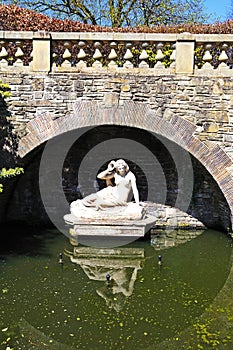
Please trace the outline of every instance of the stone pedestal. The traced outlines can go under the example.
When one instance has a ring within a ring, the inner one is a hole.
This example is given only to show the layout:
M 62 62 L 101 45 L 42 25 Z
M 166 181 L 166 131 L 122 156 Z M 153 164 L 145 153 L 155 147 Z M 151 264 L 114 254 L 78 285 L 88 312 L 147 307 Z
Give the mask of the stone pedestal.
M 34 32 L 33 37 L 33 61 L 32 63 L 33 71 L 39 72 L 37 71 L 48 72 L 49 72 L 51 68 L 51 61 L 50 63 L 51 57 L 51 41 L 50 34 L 44 31 L 40 31 L 38 32 Z
M 126 220 L 122 221 L 111 219 L 106 220 L 96 219 L 80 219 L 70 214 L 63 216 L 66 223 L 72 226 L 72 235 L 75 239 L 79 236 L 102 236 L 109 237 L 107 236 L 116 237 L 143 237 L 155 223 L 156 218 L 152 216 L 147 216 L 139 220 Z
M 178 35 L 178 39 L 176 45 L 176 73 L 179 74 L 193 74 L 194 64 L 194 52 L 195 44 L 194 35 L 189 33 L 180 33 L 182 34 Z

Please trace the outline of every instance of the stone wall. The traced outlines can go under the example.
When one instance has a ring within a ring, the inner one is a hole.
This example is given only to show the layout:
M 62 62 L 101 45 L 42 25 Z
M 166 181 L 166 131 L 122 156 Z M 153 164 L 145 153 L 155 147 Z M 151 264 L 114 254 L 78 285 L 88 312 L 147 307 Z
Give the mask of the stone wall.
M 161 118 L 168 119 L 173 115 L 177 115 L 197 125 L 196 134 L 199 139 L 209 143 L 219 143 L 228 154 L 232 155 L 233 151 L 232 143 L 233 137 L 233 100 L 232 83 L 229 78 L 225 78 L 189 76 L 149 76 L 130 74 L 108 73 L 104 75 L 79 73 L 75 74 L 56 73 L 47 75 L 15 73 L 1 73 L 1 79 L 5 82 L 10 84 L 13 96 L 7 101 L 11 115 L 8 119 L 12 124 L 19 135 L 23 136 L 26 132 L 26 123 L 44 112 L 51 112 L 56 119 L 73 113 L 73 103 L 78 100 L 92 100 L 99 101 L 106 105 L 119 104 L 125 100 L 129 100 L 149 104 Z
M 47 74 L 39 73 L 1 73 L 1 79 L 10 85 L 12 90 L 12 97 L 8 99 L 8 113 L 7 120 L 21 140 L 30 130 L 30 122 L 48 112 L 54 121 L 66 118 L 69 124 L 69 117 L 74 114 L 73 104 L 78 101 L 95 102 L 107 109 L 113 106 L 124 106 L 125 100 L 147 106 L 151 109 L 156 117 L 165 122 L 169 122 L 180 135 L 182 126 L 178 123 L 172 122 L 178 117 L 182 120 L 186 120 L 192 128 L 194 136 L 208 147 L 220 146 L 232 160 L 233 150 L 233 102 L 232 83 L 230 79 L 225 77 L 170 75 L 157 76 L 156 70 L 147 75 L 139 73 L 130 72 L 120 73 L 106 70 L 104 76 L 102 72 L 86 72 L 70 73 L 60 72 Z M 204 219 L 207 214 L 209 223 L 210 213 L 204 203 L 210 202 L 211 194 L 214 188 L 216 195 L 210 209 L 217 208 L 214 216 L 219 218 L 212 220 L 212 225 L 227 228 L 230 224 L 229 220 L 230 212 L 224 197 L 216 184 L 203 190 L 198 190 L 198 186 L 203 189 L 203 173 L 209 174 L 204 177 L 213 180 L 204 166 L 199 174 L 201 176 L 196 175 L 196 187 L 190 211 L 197 217 Z M 171 169 L 168 178 L 169 187 L 174 189 L 173 183 L 175 176 Z M 25 157 L 23 166 L 27 167 L 27 162 L 31 162 L 30 157 Z M 172 204 L 172 190 L 168 192 L 169 204 Z M 162 152 L 164 159 L 160 161 L 166 162 L 166 154 Z M 141 142 L 140 134 L 135 136 L 137 140 Z M 145 129 L 147 128 L 146 117 L 145 118 Z M 48 136 L 50 131 L 48 125 L 47 130 Z M 51 138 L 54 136 L 51 128 Z M 179 139 L 182 147 L 183 140 Z M 197 164 L 199 160 L 194 158 Z M 144 137 L 149 139 L 148 135 Z

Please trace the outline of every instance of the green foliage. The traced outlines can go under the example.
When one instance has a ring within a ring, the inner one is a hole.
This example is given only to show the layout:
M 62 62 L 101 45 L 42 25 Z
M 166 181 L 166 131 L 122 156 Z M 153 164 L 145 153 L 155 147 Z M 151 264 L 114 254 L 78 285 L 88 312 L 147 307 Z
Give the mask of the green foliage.
M 218 346 L 220 344 L 219 337 L 220 332 L 213 332 L 209 331 L 208 326 L 209 325 L 198 323 L 194 325 L 194 327 L 196 330 L 198 338 L 202 341 L 201 342 L 214 348 Z M 203 348 L 201 344 L 199 344 L 199 349 Z
M 19 167 L 15 167 L 17 168 L 9 168 L 11 169 L 2 168 L 0 172 L 0 179 L 6 178 L 10 178 L 23 173 L 24 171 L 24 169 Z M 4 185 L 0 184 L 0 194 L 3 190 L 3 186 Z
M 10 90 L 11 90 L 9 85 L 4 83 L 3 84 L 1 80 L 0 83 L 0 95 L 2 98 L 6 98 L 11 96 Z
M 17 167 L 13 169 L 11 167 L 10 169 L 2 168 L 0 171 L 0 179 L 3 179 L 13 177 L 20 174 L 24 172 L 23 168 Z M 5 83 L 2 83 L 2 81 L 0 81 L 0 96 L 3 99 L 11 96 L 11 90 L 9 85 Z M 3 186 L 0 182 L 0 194 L 3 190 Z M 0 135 L 3 132 L 2 127 L 0 129 Z
M 164 56 L 163 60 L 161 61 L 162 63 L 166 68 L 170 66 L 171 62 L 171 61 L 170 57 L 172 53 L 172 49 L 170 45 L 165 45 L 162 49 L 162 53 Z M 149 48 L 151 49 L 146 49 L 146 51 L 148 55 L 148 61 L 150 66 L 153 68 L 157 61 L 156 57 L 157 53 L 157 49 L 155 45 L 154 45 Z M 131 50 L 133 54 L 137 56 L 138 59 L 141 53 L 142 53 L 142 49 L 140 48 L 134 48 Z M 138 65 L 138 62 L 137 63 Z
M 196 322 L 193 326 L 195 330 L 198 342 L 197 349 L 206 349 L 208 346 L 208 349 L 219 349 L 221 345 L 226 346 L 232 344 L 232 336 L 229 334 L 227 334 L 227 328 L 225 334 L 223 331 L 219 331 L 219 322 L 223 322 L 220 320 L 228 320 L 228 322 L 232 322 L 232 307 L 218 307 L 217 309 L 213 309 L 211 304 L 210 306 L 206 311 L 205 316 L 202 320 L 202 322 Z
M 202 45 L 195 47 L 195 63 L 198 68 L 201 68 L 205 62 L 203 60 L 204 50 L 204 46 Z
M 17 167 L 13 169 L 12 168 L 8 169 L 4 168 L 3 167 L 0 173 L 0 178 L 7 178 L 18 175 L 22 173 L 23 173 L 23 168 Z

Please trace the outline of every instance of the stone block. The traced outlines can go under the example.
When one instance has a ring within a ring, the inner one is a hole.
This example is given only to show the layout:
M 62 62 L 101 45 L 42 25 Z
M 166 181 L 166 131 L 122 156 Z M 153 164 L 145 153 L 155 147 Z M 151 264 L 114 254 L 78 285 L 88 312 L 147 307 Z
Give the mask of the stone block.
M 34 78 L 36 79 L 32 79 L 31 84 L 33 88 L 33 90 L 42 91 L 44 90 L 44 79 L 42 78 Z
M 224 134 L 223 137 L 224 142 L 229 142 L 233 144 L 233 134 Z
M 217 123 L 204 123 L 204 130 L 209 133 L 217 133 L 219 129 L 219 127 Z
M 176 217 L 172 217 L 168 219 L 167 222 L 167 226 L 170 227 L 176 227 L 177 225 L 177 218 Z
M 178 41 L 176 44 L 176 73 L 179 74 L 193 74 L 194 68 L 194 41 Z
M 42 99 L 44 94 L 42 91 L 35 91 L 34 94 L 34 98 L 37 99 Z
M 223 79 L 219 79 L 219 81 L 214 84 L 213 89 L 213 93 L 217 95 L 222 95 L 223 93 L 223 88 L 224 82 L 223 84 Z
M 167 207 L 166 210 L 166 217 L 168 218 L 172 218 L 176 216 L 176 209 L 171 207 Z
M 33 58 L 32 67 L 33 71 L 38 71 L 49 72 L 51 68 L 51 50 L 50 46 L 51 46 L 50 36 L 48 33 L 44 32 L 44 33 L 40 32 L 36 32 L 34 33 L 33 42 Z
M 115 93 L 105 93 L 104 95 L 103 102 L 106 108 L 107 107 L 117 106 L 119 102 L 119 94 Z
M 123 84 L 121 87 L 121 91 L 124 92 L 129 92 L 130 90 L 130 85 L 128 84 Z

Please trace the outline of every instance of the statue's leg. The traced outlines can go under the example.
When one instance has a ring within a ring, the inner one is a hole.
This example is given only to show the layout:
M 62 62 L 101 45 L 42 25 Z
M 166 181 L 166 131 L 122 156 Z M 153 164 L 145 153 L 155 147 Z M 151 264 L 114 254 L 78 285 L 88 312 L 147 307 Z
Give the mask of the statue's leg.
M 97 197 L 97 195 L 95 194 L 91 194 L 87 196 L 82 199 L 82 204 L 87 207 L 96 207 Z

